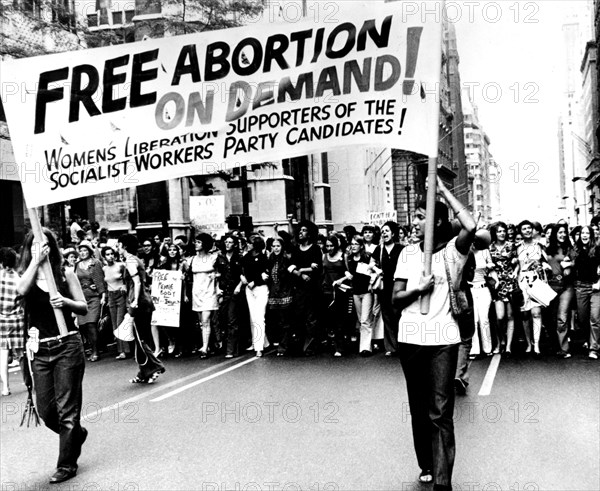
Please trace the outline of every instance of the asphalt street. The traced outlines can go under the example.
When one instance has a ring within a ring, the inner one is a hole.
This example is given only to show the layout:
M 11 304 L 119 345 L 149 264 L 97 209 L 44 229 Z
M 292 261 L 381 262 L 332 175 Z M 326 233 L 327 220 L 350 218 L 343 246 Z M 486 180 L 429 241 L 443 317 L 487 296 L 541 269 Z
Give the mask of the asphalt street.
M 370 358 L 317 356 L 309 359 L 275 357 L 273 351 L 259 360 L 250 353 L 232 360 L 187 358 L 164 361 L 168 371 L 153 385 L 132 385 L 126 381 L 137 372 L 133 360 L 118 361 L 106 355 L 98 362 L 86 364 L 83 421 L 90 435 L 83 449 L 78 476 L 62 485 L 49 486 L 48 481 L 57 461 L 58 437 L 44 427 L 19 427 L 26 394 L 18 373 L 11 373 L 12 395 L 1 399 L 0 465 L 0 490 L 40 489 L 133 491 L 138 490 L 300 490 L 323 491 L 348 490 L 426 490 L 432 487 L 415 482 L 419 472 L 414 454 L 405 383 L 399 360 L 378 355 Z M 468 395 L 457 398 L 455 421 L 457 444 L 454 490 L 600 490 L 600 365 L 580 354 L 569 360 L 494 357 L 473 361 Z

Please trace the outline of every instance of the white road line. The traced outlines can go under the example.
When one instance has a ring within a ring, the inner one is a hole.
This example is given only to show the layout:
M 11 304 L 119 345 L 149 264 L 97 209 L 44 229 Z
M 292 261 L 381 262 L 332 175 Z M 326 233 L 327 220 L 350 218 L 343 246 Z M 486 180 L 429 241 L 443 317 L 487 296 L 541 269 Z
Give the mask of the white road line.
M 91 413 L 87 413 L 81 417 L 88 421 L 94 421 L 99 416 L 110 411 L 119 409 L 125 405 L 146 398 L 164 390 L 199 376 L 207 372 L 212 371 L 219 367 L 217 366 L 208 367 L 192 374 L 177 379 L 165 384 L 158 383 L 154 388 L 132 397 L 97 410 Z M 233 363 L 230 361 L 229 362 L 225 362 L 222 364 L 228 364 Z
M 490 395 L 493 384 L 498 367 L 500 362 L 501 356 L 500 354 L 495 354 L 492 358 L 489 366 L 478 394 L 480 396 L 486 396 Z
M 159 402 L 182 392 L 196 386 L 232 371 L 245 365 L 258 360 L 260 358 L 254 357 L 240 363 L 230 367 L 221 371 L 189 384 L 181 387 L 173 391 L 167 393 L 157 398 L 151 400 L 150 402 Z

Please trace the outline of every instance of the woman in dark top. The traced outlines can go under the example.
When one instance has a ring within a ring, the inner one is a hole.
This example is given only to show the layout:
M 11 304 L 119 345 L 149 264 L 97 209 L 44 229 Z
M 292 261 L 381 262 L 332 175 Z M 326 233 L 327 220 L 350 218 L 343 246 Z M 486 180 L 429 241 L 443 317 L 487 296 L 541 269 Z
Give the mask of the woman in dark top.
M 252 344 L 257 357 L 261 357 L 263 351 L 269 344 L 265 331 L 265 316 L 269 293 L 268 287 L 266 283 L 269 277 L 268 273 L 269 269 L 267 258 L 264 253 L 265 244 L 263 239 L 260 236 L 256 235 L 251 238 L 252 250 L 242 258 L 242 272 L 241 281 L 246 287 L 246 296 L 250 315 L 250 319 L 252 338 Z
M 554 329 L 557 335 L 558 351 L 557 355 L 562 358 L 570 358 L 568 331 L 570 323 L 570 307 L 574 294 L 571 257 L 573 252 L 569 238 L 567 224 L 557 224 L 552 227 L 546 250 L 548 262 L 552 269 L 548 274 L 548 283 L 558 295 L 550 302 L 549 309 L 550 314 L 546 319 Z
M 371 276 L 370 259 L 364 249 L 364 242 L 361 236 L 357 235 L 351 240 L 350 246 L 352 253 L 347 257 L 348 269 L 351 276 L 355 307 L 360 325 L 360 330 L 359 353 L 363 356 L 370 356 L 372 353 L 371 345 L 372 337 L 373 315 L 373 307 L 374 295 L 370 288 Z
M 595 244 L 595 236 L 592 228 L 588 226 L 582 226 L 580 232 L 580 236 L 574 250 L 575 288 L 577 300 L 578 316 L 581 327 L 585 330 L 589 329 L 589 359 L 598 359 L 600 335 L 600 285 L 599 281 L 600 253 L 599 249 Z
M 376 293 L 378 297 L 384 324 L 384 338 L 385 356 L 393 356 L 397 350 L 397 346 L 399 315 L 393 305 L 391 300 L 394 283 L 394 275 L 397 265 L 399 255 L 403 248 L 398 242 L 399 232 L 400 228 L 397 223 L 390 221 L 382 225 L 381 234 L 383 241 L 383 246 L 379 245 L 374 251 L 371 257 L 371 267 L 375 273 L 383 279 L 384 288 Z
M 160 374 L 165 372 L 164 366 L 154 355 L 152 350 L 146 342 L 151 338 L 151 320 L 154 307 L 150 294 L 147 290 L 146 283 L 146 273 L 143 263 L 136 255 L 138 248 L 138 242 L 136 237 L 130 234 L 125 234 L 118 238 L 118 252 L 122 254 L 127 271 L 126 282 L 128 295 L 127 300 L 127 316 L 133 318 L 134 324 L 135 359 L 139 367 L 137 375 L 129 381 L 133 383 L 153 383 Z
M 320 248 L 316 245 L 317 227 L 313 222 L 304 221 L 299 224 L 296 240 L 298 245 L 292 253 L 290 271 L 296 276 L 293 302 L 295 315 L 300 337 L 303 341 L 302 346 L 302 351 L 305 356 L 313 355 L 317 339 L 317 318 L 318 300 L 320 296 L 320 279 L 322 268 L 322 256 Z
M 220 324 L 222 327 L 226 353 L 224 358 L 232 358 L 239 355 L 239 312 L 242 288 L 241 277 L 242 272 L 241 257 L 239 251 L 239 241 L 236 236 L 231 235 L 225 237 L 223 242 L 224 248 L 221 255 L 218 257 L 216 265 L 219 276 L 219 286 L 221 293 L 221 300 L 219 306 L 219 312 Z
M 349 297 L 347 292 L 351 287 L 345 283 L 347 270 L 343 251 L 340 246 L 338 238 L 332 233 L 325 241 L 325 246 L 326 252 L 323 256 L 323 275 L 322 288 L 324 303 L 325 321 L 328 331 L 328 337 L 332 345 L 335 357 L 341 357 L 345 350 L 345 328 L 348 321 L 348 302 Z
M 43 229 L 43 243 L 35 242 L 31 231 L 27 236 L 23 245 L 20 270 L 22 275 L 17 284 L 17 291 L 25 297 L 25 301 L 30 340 L 28 350 L 35 387 L 37 409 L 46 426 L 59 435 L 59 454 L 56 471 L 50 479 L 50 483 L 60 483 L 75 476 L 78 468 L 77 461 L 81 453 L 81 448 L 87 437 L 87 430 L 81 426 L 82 384 L 85 366 L 84 350 L 81 337 L 74 324 L 72 314 L 85 315 L 87 311 L 87 304 L 76 274 L 62 267 L 63 261 L 56 238 L 50 230 Z M 48 257 L 58 290 L 58 294 L 50 298 L 48 282 L 40 266 Z M 61 336 L 55 317 L 54 309 L 61 309 L 69 332 Z M 39 345 L 31 360 L 31 351 L 35 351 L 35 340 L 39 340 Z
M 293 277 L 289 271 L 290 261 L 286 253 L 283 239 L 279 237 L 272 238 L 271 249 L 271 254 L 268 259 L 268 277 L 267 284 L 269 289 L 268 310 L 268 322 L 269 338 L 274 342 L 279 342 L 277 356 L 284 356 L 288 348 L 291 341 L 291 309 L 292 305 Z

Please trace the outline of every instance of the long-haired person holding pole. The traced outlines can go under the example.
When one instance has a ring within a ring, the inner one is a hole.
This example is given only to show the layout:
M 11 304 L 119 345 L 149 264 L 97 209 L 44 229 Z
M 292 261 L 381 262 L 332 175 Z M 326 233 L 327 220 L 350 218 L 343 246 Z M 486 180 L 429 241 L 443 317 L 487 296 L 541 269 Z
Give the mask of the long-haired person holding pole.
M 59 454 L 56 471 L 50 479 L 50 483 L 60 483 L 75 476 L 78 468 L 77 461 L 81 453 L 81 448 L 87 437 L 87 430 L 80 425 L 82 402 L 82 383 L 85 366 L 83 342 L 74 322 L 72 314 L 85 315 L 87 311 L 87 303 L 76 275 L 72 270 L 63 268 L 63 260 L 55 235 L 47 229 L 43 229 L 43 239 L 41 243 L 34 240 L 32 231 L 27 235 L 23 245 L 20 269 L 22 275 L 17 284 L 18 293 L 24 296 L 27 322 L 31 339 L 34 345 L 39 340 L 38 348 L 31 361 L 37 408 L 46 426 L 59 435 Z M 50 296 L 48 282 L 40 266 L 48 258 L 59 293 L 55 296 Z M 61 336 L 53 309 L 61 309 L 64 315 L 68 333 Z
M 450 490 L 455 454 L 455 445 L 453 421 L 454 401 L 454 377 L 457 364 L 458 348 L 461 338 L 458 324 L 453 317 L 451 309 L 451 286 L 457 289 L 474 235 L 476 223 L 466 208 L 447 189 L 437 177 L 438 190 L 453 210 L 462 227 L 457 237 L 453 238 L 446 205 L 438 200 L 435 204 L 435 219 L 431 275 L 424 276 L 424 251 L 423 242 L 408 245 L 400 254 L 395 274 L 393 300 L 398 308 L 403 309 L 399 324 L 398 350 L 406 381 L 416 455 L 421 471 L 419 478 L 421 482 L 434 482 L 434 490 Z M 427 215 L 424 201 L 415 209 L 414 222 L 417 235 L 424 236 L 427 221 L 431 219 L 431 209 Z M 430 294 L 430 305 L 428 314 L 421 314 L 420 301 L 423 294 Z

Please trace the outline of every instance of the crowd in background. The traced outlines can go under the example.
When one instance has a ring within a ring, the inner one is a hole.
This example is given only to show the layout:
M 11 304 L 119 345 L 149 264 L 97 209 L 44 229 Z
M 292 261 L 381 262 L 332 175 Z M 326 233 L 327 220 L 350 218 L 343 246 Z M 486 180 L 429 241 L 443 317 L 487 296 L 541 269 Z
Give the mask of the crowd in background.
M 121 324 L 129 306 L 132 275 L 127 266 L 127 257 L 138 257 L 144 268 L 143 291 L 149 291 L 154 270 L 181 271 L 182 283 L 180 326 L 170 327 L 146 324 L 139 329 L 141 338 L 153 348 L 155 357 L 208 356 L 222 354 L 229 359 L 252 349 L 259 358 L 269 346 L 275 347 L 277 356 L 309 356 L 326 351 L 336 357 L 354 353 L 367 357 L 379 351 L 390 357 L 396 354 L 400 313 L 392 299 L 397 261 L 403 246 L 420 241 L 418 231 L 389 221 L 381 227 L 366 225 L 358 232 L 352 225 L 324 236 L 311 221 L 297 224 L 293 235 L 277 228 L 275 237 L 232 231 L 218 240 L 206 233 L 161 238 L 160 234 L 143 238 L 127 235 L 127 254 L 121 241 L 110 241 L 107 229 L 74 220 L 62 251 L 65 268 L 75 272 L 88 305 L 87 314 L 74 316 L 83 337 L 88 361 L 97 362 L 103 351 L 123 360 L 133 355 L 132 343 L 114 339 L 112 329 Z M 587 226 L 570 227 L 564 222 L 543 226 L 526 220 L 517 225 L 497 222 L 488 227 L 492 242 L 472 249 L 472 267 L 467 269 L 465 283 L 471 294 L 476 330 L 468 352 L 471 358 L 503 352 L 507 356 L 517 351 L 539 356 L 542 352 L 570 358 L 575 340 L 591 359 L 598 359 L 600 327 L 600 233 L 598 216 Z M 23 347 L 23 322 L 6 321 L 16 315 L 12 292 L 19 271 L 17 253 L 7 248 L 2 250 L 0 370 L 4 384 L 4 393 L 8 393 L 7 367 L 10 351 L 17 358 Z M 549 285 L 557 294 L 546 308 L 527 293 L 537 278 Z

